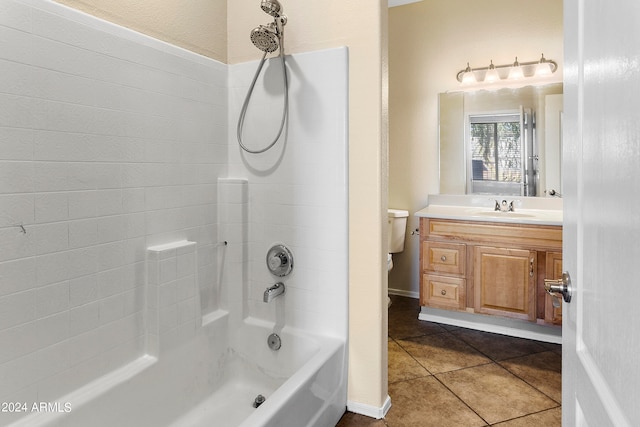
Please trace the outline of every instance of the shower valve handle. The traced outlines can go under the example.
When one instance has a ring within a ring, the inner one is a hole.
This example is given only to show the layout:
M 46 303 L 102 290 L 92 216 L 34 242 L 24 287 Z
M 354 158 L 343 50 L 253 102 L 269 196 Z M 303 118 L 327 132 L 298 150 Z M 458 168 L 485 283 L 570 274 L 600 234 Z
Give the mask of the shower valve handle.
M 290 250 L 285 246 L 281 244 L 276 244 L 268 250 L 266 258 L 266 265 L 270 272 L 276 276 L 281 277 L 288 275 L 292 271 L 293 265 L 293 256 Z
M 269 263 L 269 267 L 272 269 L 276 269 L 287 264 L 288 260 L 288 259 L 285 253 L 282 252 L 278 252 L 280 253 L 275 254 L 270 258 Z

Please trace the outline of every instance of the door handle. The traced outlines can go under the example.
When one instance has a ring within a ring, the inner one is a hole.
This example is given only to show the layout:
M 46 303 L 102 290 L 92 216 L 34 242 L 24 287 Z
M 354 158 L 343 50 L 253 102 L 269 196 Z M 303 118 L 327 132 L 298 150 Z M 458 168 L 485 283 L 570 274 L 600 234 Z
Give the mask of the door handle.
M 571 300 L 572 294 L 571 280 L 568 272 L 562 272 L 562 279 L 544 279 L 544 285 L 545 291 L 551 295 L 552 297 L 557 298 L 561 295 L 564 301 L 568 304 Z

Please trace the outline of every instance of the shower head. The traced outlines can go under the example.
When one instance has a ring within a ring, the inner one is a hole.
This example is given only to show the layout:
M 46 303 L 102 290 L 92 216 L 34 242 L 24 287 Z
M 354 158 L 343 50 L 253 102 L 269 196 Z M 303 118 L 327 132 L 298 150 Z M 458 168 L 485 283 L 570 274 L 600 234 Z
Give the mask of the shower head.
M 273 22 L 267 25 L 261 25 L 253 29 L 250 34 L 251 40 L 256 47 L 262 51 L 268 53 L 276 51 L 279 47 L 279 35 Z
M 262 0 L 261 5 L 262 10 L 266 13 L 274 17 L 275 18 L 279 18 L 281 15 L 281 10 L 282 8 L 278 0 Z
M 262 10 L 274 18 L 273 22 L 267 25 L 260 25 L 252 30 L 250 34 L 251 41 L 257 48 L 266 53 L 274 52 L 280 48 L 282 51 L 282 40 L 287 19 L 286 15 L 282 14 L 282 7 L 278 0 L 262 0 L 261 5 Z

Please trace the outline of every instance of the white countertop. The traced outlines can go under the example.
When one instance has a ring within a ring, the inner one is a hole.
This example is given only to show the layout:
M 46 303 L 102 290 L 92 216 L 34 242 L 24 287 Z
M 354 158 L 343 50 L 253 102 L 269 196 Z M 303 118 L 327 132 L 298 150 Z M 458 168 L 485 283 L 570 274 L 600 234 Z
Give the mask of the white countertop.
M 556 198 L 496 196 L 482 195 L 465 196 L 461 195 L 429 195 L 428 205 L 414 214 L 419 217 L 462 220 L 542 225 L 550 225 L 561 226 L 563 218 L 562 199 Z M 495 211 L 495 204 L 497 200 L 500 205 L 504 199 L 508 204 L 513 201 L 514 211 L 510 212 Z

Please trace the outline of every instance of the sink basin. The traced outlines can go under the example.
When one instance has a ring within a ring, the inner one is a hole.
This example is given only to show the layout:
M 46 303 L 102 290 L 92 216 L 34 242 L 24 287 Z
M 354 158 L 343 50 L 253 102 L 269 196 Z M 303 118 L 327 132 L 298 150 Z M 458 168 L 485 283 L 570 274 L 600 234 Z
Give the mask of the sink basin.
M 512 200 L 515 210 L 511 212 L 494 211 L 496 198 L 471 195 L 429 195 L 429 205 L 414 214 L 418 217 L 467 221 L 502 222 L 507 223 L 561 226 L 563 221 L 562 204 L 562 199 L 530 197 Z
M 473 216 L 482 216 L 498 218 L 533 218 L 535 215 L 525 213 L 515 212 L 491 211 L 487 211 L 484 210 L 480 211 L 473 211 L 469 213 Z

